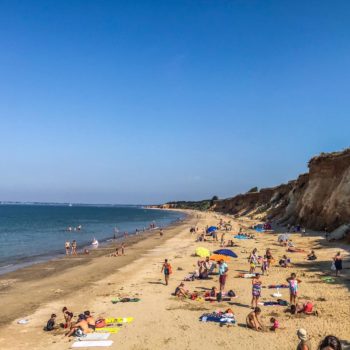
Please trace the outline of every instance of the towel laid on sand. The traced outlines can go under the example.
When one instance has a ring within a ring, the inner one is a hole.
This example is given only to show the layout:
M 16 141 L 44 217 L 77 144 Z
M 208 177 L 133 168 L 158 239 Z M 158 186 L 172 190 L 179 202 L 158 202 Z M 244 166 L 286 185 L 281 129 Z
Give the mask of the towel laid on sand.
M 75 342 L 72 344 L 72 348 L 76 348 L 93 347 L 107 347 L 112 346 L 113 342 L 114 341 L 108 340 L 104 340 L 100 341 L 81 341 Z

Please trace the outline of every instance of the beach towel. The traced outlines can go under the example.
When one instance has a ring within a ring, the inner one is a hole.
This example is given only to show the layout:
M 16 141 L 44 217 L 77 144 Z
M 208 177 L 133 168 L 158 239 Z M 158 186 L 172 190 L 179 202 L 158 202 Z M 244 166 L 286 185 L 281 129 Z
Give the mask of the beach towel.
M 18 320 L 17 323 L 18 324 L 25 324 L 29 323 L 29 320 L 27 319 L 20 319 L 22 320 Z
M 99 328 L 95 330 L 95 333 L 109 333 L 113 334 L 117 333 L 122 329 L 119 327 L 102 327 L 104 328 Z
M 202 322 L 214 322 L 222 324 L 222 325 L 227 324 L 235 324 L 236 322 L 234 315 L 230 314 L 223 314 L 215 313 L 216 312 L 209 314 L 204 314 L 198 319 Z
M 72 344 L 72 348 L 76 348 L 91 347 L 108 347 L 112 345 L 113 343 L 113 341 L 109 340 L 104 340 L 100 341 L 79 341 L 75 342 Z
M 105 340 L 109 338 L 110 334 L 111 333 L 89 333 L 83 336 L 84 337 L 79 337 L 78 340 L 86 341 L 87 340 Z
M 132 317 L 116 318 L 110 317 L 105 319 L 106 324 L 111 324 L 118 323 L 116 324 L 126 323 L 130 323 L 135 319 Z
M 333 277 L 327 276 L 323 277 L 321 277 L 321 280 L 326 283 L 335 283 L 336 281 Z
M 129 298 L 125 297 L 127 298 L 116 298 L 111 300 L 112 303 L 115 304 L 121 302 L 121 303 L 130 302 L 138 302 L 141 300 L 138 298 Z
M 271 301 L 261 302 L 257 303 L 260 305 L 267 306 L 288 306 L 288 302 L 284 300 L 280 299 L 276 301 Z
M 270 289 L 283 288 L 289 288 L 289 285 L 285 284 L 279 284 L 275 285 L 268 285 L 269 290 Z
M 249 239 L 249 237 L 242 235 L 235 235 L 234 238 L 243 240 L 244 239 Z
M 256 277 L 256 274 L 254 273 L 241 273 L 237 275 L 237 277 L 242 278 L 251 278 Z

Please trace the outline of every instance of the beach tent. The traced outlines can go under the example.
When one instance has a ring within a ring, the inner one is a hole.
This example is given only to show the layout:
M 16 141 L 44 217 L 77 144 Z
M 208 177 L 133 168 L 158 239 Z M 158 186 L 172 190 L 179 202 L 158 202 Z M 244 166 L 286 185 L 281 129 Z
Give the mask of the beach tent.
M 205 257 L 209 257 L 210 255 L 210 251 L 207 249 L 203 247 L 197 247 L 195 251 L 195 255 L 203 258 Z
M 210 256 L 210 260 L 213 260 L 218 262 L 218 261 L 222 260 L 226 262 L 232 261 L 230 257 L 225 255 L 214 254 Z
M 238 257 L 237 254 L 232 251 L 233 250 L 227 249 L 221 249 L 214 251 L 214 254 L 216 254 L 228 256 L 233 258 L 237 258 Z
M 215 231 L 219 229 L 215 226 L 210 226 L 207 230 L 208 233 L 214 232 Z

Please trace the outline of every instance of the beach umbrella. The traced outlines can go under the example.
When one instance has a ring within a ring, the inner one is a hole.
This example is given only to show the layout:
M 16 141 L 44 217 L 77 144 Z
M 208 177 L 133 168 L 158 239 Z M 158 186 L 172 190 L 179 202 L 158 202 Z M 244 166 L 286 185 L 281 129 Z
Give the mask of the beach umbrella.
M 210 260 L 213 260 L 219 262 L 217 261 L 224 260 L 222 261 L 227 262 L 231 261 L 231 258 L 230 257 L 225 255 L 214 254 L 210 256 Z
M 195 251 L 195 255 L 203 258 L 206 257 L 210 256 L 210 252 L 207 248 L 201 247 L 197 247 Z
M 237 254 L 232 251 L 233 250 L 227 249 L 221 249 L 214 251 L 214 254 L 216 254 L 228 256 L 233 258 L 237 258 L 238 257 Z
M 208 233 L 216 231 L 218 228 L 215 226 L 210 226 L 207 230 Z

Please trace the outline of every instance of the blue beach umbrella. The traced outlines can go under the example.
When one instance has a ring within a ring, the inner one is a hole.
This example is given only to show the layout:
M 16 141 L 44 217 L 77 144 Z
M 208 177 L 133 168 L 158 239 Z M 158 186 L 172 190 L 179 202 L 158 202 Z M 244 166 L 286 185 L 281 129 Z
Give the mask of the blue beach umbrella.
M 220 249 L 213 252 L 216 254 L 223 255 L 233 257 L 231 258 L 236 258 L 238 257 L 237 254 L 232 251 L 233 250 L 227 249 Z
M 218 228 L 214 226 L 212 226 L 208 228 L 207 231 L 208 233 L 216 231 Z

